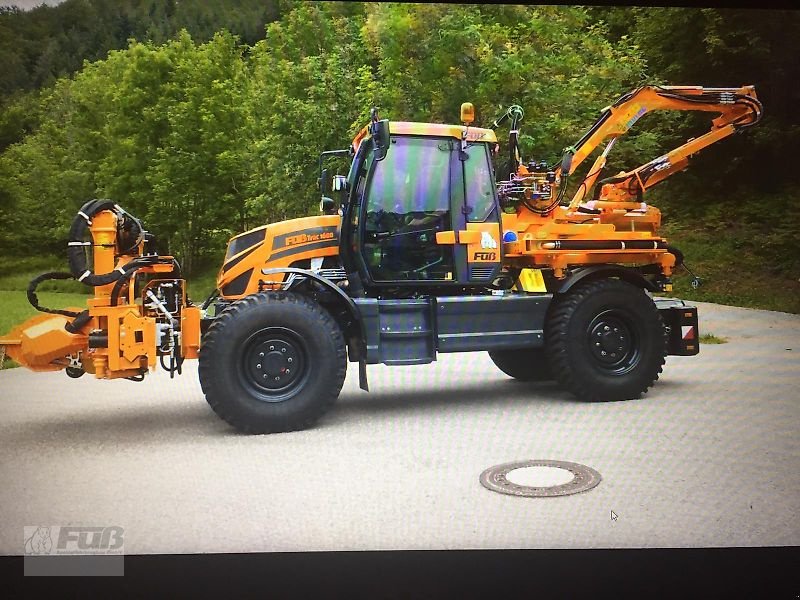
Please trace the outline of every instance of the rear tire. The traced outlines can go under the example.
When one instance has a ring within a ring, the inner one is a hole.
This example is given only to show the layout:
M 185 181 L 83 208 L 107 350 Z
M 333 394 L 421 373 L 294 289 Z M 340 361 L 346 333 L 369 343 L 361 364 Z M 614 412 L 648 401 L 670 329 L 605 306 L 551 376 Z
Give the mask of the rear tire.
M 327 411 L 339 395 L 346 373 L 346 356 L 345 343 L 339 326 L 327 311 L 304 296 L 288 292 L 266 292 L 252 295 L 232 304 L 216 318 L 204 336 L 199 355 L 199 379 L 208 403 L 219 416 L 242 432 L 256 434 L 288 431 L 309 428 Z
M 515 350 L 497 350 L 488 352 L 489 356 L 497 367 L 505 374 L 520 381 L 549 381 L 554 379 L 548 363 L 544 348 L 530 348 Z
M 556 304 L 546 322 L 545 335 L 549 365 L 558 382 L 580 399 L 586 401 L 613 401 L 639 398 L 657 379 L 662 370 L 667 350 L 667 337 L 663 322 L 653 301 L 642 289 L 624 281 L 613 279 L 602 279 L 579 284 Z

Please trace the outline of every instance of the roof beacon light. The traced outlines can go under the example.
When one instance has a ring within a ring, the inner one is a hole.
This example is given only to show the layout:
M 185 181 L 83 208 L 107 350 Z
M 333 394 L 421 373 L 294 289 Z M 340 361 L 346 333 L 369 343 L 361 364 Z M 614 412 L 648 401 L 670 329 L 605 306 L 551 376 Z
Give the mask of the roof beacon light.
M 475 112 L 473 103 L 466 102 L 461 104 L 460 114 L 462 123 L 467 126 L 474 122 L 475 116 Z

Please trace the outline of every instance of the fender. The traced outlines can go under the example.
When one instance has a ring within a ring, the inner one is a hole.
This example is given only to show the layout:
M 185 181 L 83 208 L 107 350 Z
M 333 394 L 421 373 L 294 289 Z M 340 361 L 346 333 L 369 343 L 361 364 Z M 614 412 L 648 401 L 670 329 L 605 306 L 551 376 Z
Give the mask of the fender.
M 613 277 L 618 277 L 623 280 L 652 292 L 657 292 L 661 291 L 656 285 L 637 272 L 630 268 L 618 265 L 595 265 L 580 269 L 569 275 L 556 292 L 559 294 L 565 293 L 575 285 L 581 281 L 598 276 Z
M 363 327 L 360 316 L 359 309 L 350 296 L 349 296 L 338 286 L 328 279 L 317 274 L 312 271 L 300 268 L 292 267 L 281 267 L 279 268 L 266 268 L 261 270 L 262 274 L 267 275 L 283 273 L 292 273 L 302 275 L 314 280 L 323 285 L 340 296 L 345 303 L 353 319 L 358 322 L 363 337 Z
M 359 385 L 361 389 L 368 392 L 369 390 L 366 372 L 366 361 L 365 363 L 366 350 L 365 346 L 366 334 L 359 310 L 354 301 L 344 291 L 329 280 L 309 270 L 293 267 L 283 267 L 281 268 L 266 268 L 261 270 L 261 274 L 268 275 L 282 273 L 292 273 L 302 275 L 316 281 L 337 294 L 344 301 L 349 313 L 357 324 L 360 337 L 360 344 L 358 349 L 359 355 L 358 359 L 359 367 Z

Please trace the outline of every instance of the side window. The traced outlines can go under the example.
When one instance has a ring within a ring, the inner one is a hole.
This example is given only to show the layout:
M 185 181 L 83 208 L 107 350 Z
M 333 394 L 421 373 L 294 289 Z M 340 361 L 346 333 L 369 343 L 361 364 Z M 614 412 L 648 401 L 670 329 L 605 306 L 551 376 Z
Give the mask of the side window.
M 367 182 L 364 227 L 364 244 L 365 260 L 374 280 L 379 281 L 427 280 L 434 279 L 453 279 L 452 247 L 436 244 L 436 232 L 451 229 L 450 200 L 450 165 L 454 144 L 447 139 L 398 137 L 392 139 L 387 155 L 383 160 L 375 162 Z
M 468 215 L 468 221 L 473 222 L 484 222 L 495 207 L 493 174 L 487 153 L 487 148 L 485 144 L 476 144 L 466 148 L 467 159 L 463 161 L 465 179 L 466 205 L 472 209 Z

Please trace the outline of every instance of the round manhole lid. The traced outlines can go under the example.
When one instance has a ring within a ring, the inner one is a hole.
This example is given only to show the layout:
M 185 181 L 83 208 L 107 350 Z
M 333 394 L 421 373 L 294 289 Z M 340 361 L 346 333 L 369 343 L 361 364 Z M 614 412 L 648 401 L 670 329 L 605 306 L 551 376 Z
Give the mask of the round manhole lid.
M 480 475 L 480 483 L 488 489 L 499 493 L 527 497 L 551 497 L 569 495 L 586 491 L 598 485 L 601 480 L 600 474 L 595 470 L 587 466 L 572 462 L 549 460 L 528 460 L 502 464 L 488 468 Z

